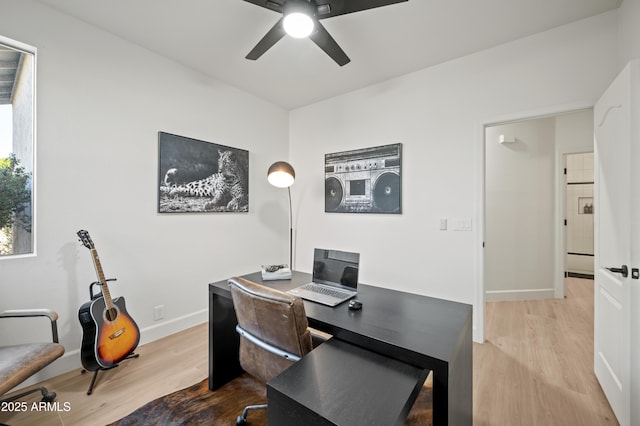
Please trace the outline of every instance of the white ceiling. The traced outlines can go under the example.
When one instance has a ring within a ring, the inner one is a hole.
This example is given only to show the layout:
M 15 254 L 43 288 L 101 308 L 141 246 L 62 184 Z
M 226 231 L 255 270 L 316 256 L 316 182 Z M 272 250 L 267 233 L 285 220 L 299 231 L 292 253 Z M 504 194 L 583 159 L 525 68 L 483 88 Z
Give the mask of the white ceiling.
M 296 40 L 286 36 L 256 61 L 245 60 L 245 56 L 280 17 L 277 13 L 240 0 L 38 0 L 43 3 L 194 69 L 288 109 L 306 105 L 420 69 L 619 7 L 621 0 L 416 0 L 327 19 L 321 22 L 351 59 L 350 64 L 340 67 L 309 39 Z

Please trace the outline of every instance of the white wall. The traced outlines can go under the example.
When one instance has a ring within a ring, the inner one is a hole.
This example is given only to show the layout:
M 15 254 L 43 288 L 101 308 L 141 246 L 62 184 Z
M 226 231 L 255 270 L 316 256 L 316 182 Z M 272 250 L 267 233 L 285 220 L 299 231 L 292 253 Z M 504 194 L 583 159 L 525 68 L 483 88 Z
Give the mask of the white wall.
M 78 307 L 88 299 L 88 286 L 96 277 L 89 251 L 78 242 L 76 231 L 87 228 L 95 242 L 107 277 L 117 278 L 111 293 L 126 297 L 128 309 L 141 328 L 143 343 L 208 319 L 208 283 L 239 273 L 249 273 L 265 262 L 280 262 L 287 258 L 287 194 L 269 185 L 265 179 L 267 167 L 274 161 L 288 157 L 288 113 L 253 96 L 206 77 L 31 0 L 3 0 L 0 24 L 2 35 L 38 48 L 37 91 L 37 256 L 14 259 L 0 259 L 0 310 L 33 307 L 49 307 L 59 311 L 61 340 L 67 351 L 65 359 L 52 364 L 56 370 L 80 367 L 79 348 L 82 331 L 77 319 Z M 250 212 L 231 214 L 157 214 L 158 161 L 157 138 L 158 130 L 250 150 Z M 34 333 L 34 327 L 2 322 L 0 341 L 4 343 Z M 165 304 L 165 321 L 153 322 L 153 306 Z
M 624 0 L 619 9 L 619 17 L 620 21 L 619 34 L 620 39 L 619 50 L 619 66 L 621 71 L 629 60 L 640 58 L 640 0 Z
M 593 151 L 593 109 L 589 108 L 584 110 L 560 115 L 556 116 L 555 135 L 556 145 L 560 153 L 584 153 Z
M 593 150 L 593 112 L 591 108 L 582 110 L 486 127 L 485 138 L 485 259 L 484 282 L 486 300 L 515 300 L 558 297 L 564 297 L 565 254 L 572 241 L 563 241 L 566 232 L 570 234 L 569 227 L 558 226 L 567 216 L 565 210 L 565 181 L 563 173 L 566 153 L 583 153 Z M 516 142 L 509 144 L 499 144 L 500 134 Z
M 296 266 L 310 272 L 312 248 L 322 246 L 361 252 L 362 282 L 474 304 L 474 338 L 478 339 L 478 313 L 483 308 L 475 301 L 483 298 L 475 292 L 481 288 L 482 256 L 481 199 L 483 125 L 497 122 L 498 118 L 535 116 L 537 111 L 572 109 L 577 105 L 591 105 L 614 78 L 617 70 L 617 10 L 400 77 L 290 112 L 290 158 L 297 171 L 297 181 L 292 188 L 296 234 Z M 403 213 L 398 215 L 324 214 L 323 158 L 326 152 L 403 142 Z M 439 231 L 439 218 L 473 218 L 472 232 Z
M 555 254 L 553 250 L 554 243 L 555 143 L 555 117 L 548 117 L 487 127 L 485 142 L 485 267 L 485 288 L 486 300 L 512 300 L 554 297 Z M 516 142 L 499 144 L 500 134 Z

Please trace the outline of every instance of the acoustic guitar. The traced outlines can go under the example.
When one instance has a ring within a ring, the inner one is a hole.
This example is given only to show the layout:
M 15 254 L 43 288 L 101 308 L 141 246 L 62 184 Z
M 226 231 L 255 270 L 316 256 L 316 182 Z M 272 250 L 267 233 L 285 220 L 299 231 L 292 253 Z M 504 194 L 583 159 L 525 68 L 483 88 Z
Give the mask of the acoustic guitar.
M 81 230 L 76 233 L 84 246 L 90 250 L 98 278 L 101 289 L 101 295 L 92 298 L 92 300 L 82 305 L 79 311 L 79 318 L 83 331 L 83 336 L 81 350 L 81 360 L 85 369 L 89 371 L 95 371 L 99 369 L 107 369 L 115 366 L 133 352 L 139 343 L 140 333 L 138 326 L 127 312 L 124 297 L 119 297 L 112 299 L 104 274 L 97 251 L 94 244 L 86 230 Z

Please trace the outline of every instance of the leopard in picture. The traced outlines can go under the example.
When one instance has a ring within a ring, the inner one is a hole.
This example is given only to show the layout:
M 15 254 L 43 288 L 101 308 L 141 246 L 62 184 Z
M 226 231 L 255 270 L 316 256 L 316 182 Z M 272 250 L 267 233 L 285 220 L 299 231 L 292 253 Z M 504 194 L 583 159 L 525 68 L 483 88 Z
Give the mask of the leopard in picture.
M 221 207 L 228 211 L 248 211 L 248 191 L 247 172 L 242 162 L 238 161 L 235 153 L 229 150 L 218 150 L 219 154 L 218 163 L 218 171 L 203 179 L 176 185 L 176 178 L 179 173 L 178 169 L 172 168 L 167 171 L 164 178 L 164 185 L 160 187 L 160 191 L 171 198 L 186 197 L 201 197 L 212 198 L 203 205 L 203 210 L 217 210 Z

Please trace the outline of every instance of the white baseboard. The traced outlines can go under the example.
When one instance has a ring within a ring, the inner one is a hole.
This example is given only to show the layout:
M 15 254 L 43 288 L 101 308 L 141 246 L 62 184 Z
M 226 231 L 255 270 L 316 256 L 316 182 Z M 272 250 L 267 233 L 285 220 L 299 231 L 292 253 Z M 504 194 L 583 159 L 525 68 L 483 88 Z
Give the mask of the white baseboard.
M 555 290 L 552 288 L 545 289 L 535 289 L 511 290 L 485 291 L 485 301 L 504 301 L 527 300 L 550 299 L 555 298 Z
M 484 343 L 484 341 L 482 337 L 482 335 L 476 325 L 475 324 L 472 328 L 472 339 L 474 343 Z
M 208 309 L 204 309 L 199 311 L 176 318 L 158 323 L 140 330 L 141 336 L 139 345 L 143 345 L 203 323 L 208 321 Z M 82 368 L 80 356 L 80 348 L 68 351 L 65 351 L 64 355 L 14 389 L 17 390 L 44 381 L 56 376 L 78 369 Z M 87 377 L 87 389 L 90 382 L 90 374 Z
M 160 322 L 151 326 L 141 329 L 141 334 L 140 345 L 152 342 L 159 339 L 203 323 L 208 321 L 208 308 L 201 310 L 167 321 Z

